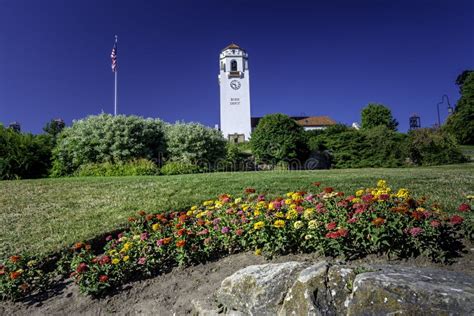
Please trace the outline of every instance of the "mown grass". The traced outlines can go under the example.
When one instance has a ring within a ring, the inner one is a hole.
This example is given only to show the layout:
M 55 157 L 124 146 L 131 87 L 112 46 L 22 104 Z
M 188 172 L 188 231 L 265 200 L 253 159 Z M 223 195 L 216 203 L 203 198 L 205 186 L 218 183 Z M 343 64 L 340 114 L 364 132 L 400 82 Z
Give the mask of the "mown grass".
M 12 254 L 26 251 L 38 254 L 45 254 L 59 250 L 77 241 L 85 240 L 126 225 L 127 218 L 141 209 L 152 212 L 174 209 L 179 210 L 222 193 L 239 194 L 247 187 L 253 187 L 259 192 L 263 192 L 273 196 L 294 190 L 311 190 L 313 181 L 321 181 L 323 186 L 331 186 L 348 193 L 365 186 L 373 186 L 378 179 L 386 179 L 393 188 L 406 187 L 417 196 L 426 195 L 431 202 L 438 203 L 448 210 L 454 210 L 460 202 L 465 201 L 465 196 L 474 193 L 474 163 L 469 164 L 419 168 L 393 169 L 367 169 L 300 171 L 197 174 L 193 175 L 95 178 L 72 178 L 6 181 L 0 181 L 0 258 Z

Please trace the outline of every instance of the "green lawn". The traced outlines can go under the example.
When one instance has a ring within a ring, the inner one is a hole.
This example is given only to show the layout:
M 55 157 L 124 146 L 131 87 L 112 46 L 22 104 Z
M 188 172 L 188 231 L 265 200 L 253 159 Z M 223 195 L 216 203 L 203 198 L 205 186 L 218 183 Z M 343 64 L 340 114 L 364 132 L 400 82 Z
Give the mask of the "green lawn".
M 77 241 L 91 238 L 97 235 L 120 227 L 126 223 L 129 216 L 141 209 L 154 212 L 171 209 L 181 209 L 223 193 L 237 194 L 247 187 L 253 187 L 259 192 L 265 192 L 272 195 L 280 194 L 293 190 L 310 190 L 313 181 L 321 181 L 324 186 L 331 186 L 348 193 L 364 186 L 373 186 L 379 178 L 386 179 L 393 188 L 406 187 L 419 196 L 426 194 L 432 202 L 436 202 L 451 210 L 464 200 L 465 195 L 474 193 L 474 163 L 469 164 L 421 168 L 393 169 L 369 169 L 261 172 L 245 173 L 222 173 L 174 176 L 97 178 L 72 178 L 8 181 L 0 181 L 0 258 L 10 254 L 22 251 L 29 251 L 39 254 L 43 254 L 60 249 Z

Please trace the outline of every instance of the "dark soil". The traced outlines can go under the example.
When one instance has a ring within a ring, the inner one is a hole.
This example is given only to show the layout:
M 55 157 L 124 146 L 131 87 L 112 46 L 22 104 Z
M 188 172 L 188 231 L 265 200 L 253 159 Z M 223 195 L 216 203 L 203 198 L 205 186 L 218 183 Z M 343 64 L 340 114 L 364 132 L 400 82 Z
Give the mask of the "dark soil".
M 127 284 L 114 295 L 101 299 L 92 299 L 79 293 L 77 288 L 74 284 L 67 282 L 60 284 L 52 291 L 46 295 L 31 297 L 21 302 L 0 302 L 0 315 L 6 315 L 105 315 L 109 314 L 132 315 L 142 314 L 163 315 L 182 315 L 191 313 L 193 299 L 210 299 L 222 280 L 240 269 L 250 265 L 272 262 L 299 261 L 310 263 L 325 259 L 312 254 L 282 256 L 271 260 L 266 260 L 262 257 L 249 253 L 242 253 L 233 255 L 202 265 L 198 265 L 185 268 L 175 268 L 170 272 L 150 279 Z M 423 258 L 412 259 L 404 261 L 392 260 L 378 256 L 373 256 L 349 262 L 354 265 L 385 263 L 410 266 L 429 267 L 461 272 L 474 275 L 474 245 L 469 245 L 463 257 L 457 258 L 455 262 L 449 265 L 433 263 Z M 333 263 L 338 260 L 325 258 Z

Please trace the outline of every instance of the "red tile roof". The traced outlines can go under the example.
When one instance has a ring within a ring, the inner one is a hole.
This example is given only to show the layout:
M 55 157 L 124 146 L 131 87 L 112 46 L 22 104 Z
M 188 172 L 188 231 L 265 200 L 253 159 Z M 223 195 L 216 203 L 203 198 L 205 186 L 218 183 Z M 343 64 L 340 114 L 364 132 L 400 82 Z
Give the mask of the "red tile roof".
M 304 118 L 296 120 L 296 121 L 299 125 L 308 127 L 315 126 L 324 126 L 335 125 L 336 123 L 334 120 L 327 116 L 311 116 Z
M 223 51 L 229 49 L 237 49 L 244 50 L 236 44 L 234 43 L 232 43 L 223 49 L 221 50 Z

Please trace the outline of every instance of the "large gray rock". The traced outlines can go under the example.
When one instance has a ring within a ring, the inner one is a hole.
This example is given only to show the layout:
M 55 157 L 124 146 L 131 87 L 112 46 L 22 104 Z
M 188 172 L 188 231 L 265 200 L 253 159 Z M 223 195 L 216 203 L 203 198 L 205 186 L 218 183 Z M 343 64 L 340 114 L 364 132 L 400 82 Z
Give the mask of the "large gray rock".
M 289 288 L 293 283 L 297 274 L 305 265 L 299 262 L 287 262 L 283 263 L 256 265 L 250 266 L 238 271 L 222 281 L 221 286 L 216 293 L 216 298 L 218 302 L 224 306 L 227 312 L 234 310 L 249 315 L 275 315 Z
M 353 284 L 353 292 L 351 296 L 345 303 L 347 307 L 347 315 L 383 315 L 387 314 L 420 315 L 474 315 L 474 277 L 466 274 L 435 269 L 388 266 L 374 266 L 378 271 L 364 273 L 357 275 Z
M 326 300 L 326 279 L 328 268 L 327 262 L 322 261 L 301 271 L 293 285 L 288 291 L 278 314 L 282 316 L 292 315 L 297 316 L 323 315 L 319 310 L 327 310 L 328 308 Z
M 352 267 L 338 265 L 334 265 L 328 269 L 326 286 L 328 306 L 329 315 L 345 315 L 347 312 L 347 306 L 344 305 L 348 297 L 352 292 L 352 287 L 354 280 L 356 276 L 356 273 Z

